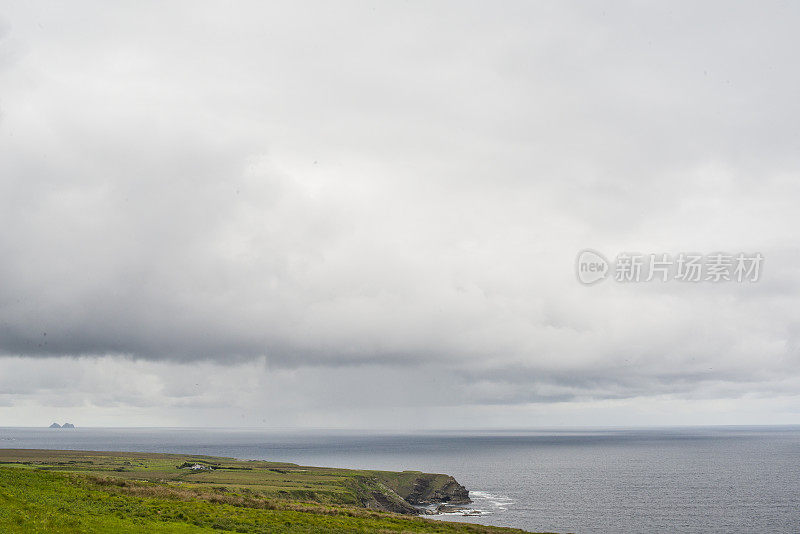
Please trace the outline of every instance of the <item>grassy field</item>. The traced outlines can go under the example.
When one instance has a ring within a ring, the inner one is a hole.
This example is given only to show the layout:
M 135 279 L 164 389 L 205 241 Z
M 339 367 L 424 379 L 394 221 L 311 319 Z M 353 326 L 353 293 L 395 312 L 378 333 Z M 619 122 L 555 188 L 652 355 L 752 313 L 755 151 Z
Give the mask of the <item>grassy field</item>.
M 522 531 L 458 523 L 449 523 L 369 509 L 377 492 L 402 499 L 392 488 L 404 491 L 420 473 L 348 470 L 298 466 L 294 464 L 244 461 L 202 456 L 70 451 L 0 450 L 0 532 L 251 532 L 255 533 L 370 532 L 490 533 Z M 453 478 L 443 475 L 427 475 L 436 483 L 445 484 Z M 196 464 L 208 469 L 191 469 Z

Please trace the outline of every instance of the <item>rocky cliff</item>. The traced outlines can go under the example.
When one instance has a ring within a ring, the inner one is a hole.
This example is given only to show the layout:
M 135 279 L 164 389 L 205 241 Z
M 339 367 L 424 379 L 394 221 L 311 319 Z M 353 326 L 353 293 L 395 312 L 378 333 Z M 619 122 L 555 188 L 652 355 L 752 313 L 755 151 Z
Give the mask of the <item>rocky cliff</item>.
M 448 475 L 421 474 L 414 481 L 410 490 L 404 497 L 406 501 L 414 505 L 425 505 L 438 503 L 461 504 L 466 504 L 471 502 L 468 490 L 456 481 L 453 477 Z
M 375 480 L 378 485 L 377 491 L 382 497 L 372 495 L 376 503 L 371 503 L 368 507 L 407 514 L 417 514 L 421 511 L 417 507 L 440 503 L 455 504 L 466 504 L 471 502 L 468 490 L 460 484 L 450 475 L 425 473 L 413 471 L 405 471 L 400 473 L 386 472 L 375 472 Z
M 365 508 L 409 515 L 414 515 L 419 514 L 419 510 L 394 491 L 378 480 L 373 480 L 374 486 L 367 492 L 365 497 L 361 503 Z

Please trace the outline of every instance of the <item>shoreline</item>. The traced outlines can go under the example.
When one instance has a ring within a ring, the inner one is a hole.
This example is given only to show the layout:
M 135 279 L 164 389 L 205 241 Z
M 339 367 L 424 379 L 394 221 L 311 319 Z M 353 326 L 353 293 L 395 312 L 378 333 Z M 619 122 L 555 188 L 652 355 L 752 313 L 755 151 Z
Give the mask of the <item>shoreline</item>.
M 233 515 L 238 518 L 234 531 L 263 532 L 263 525 L 273 520 L 275 515 L 290 515 L 305 525 L 326 525 L 312 530 L 338 532 L 331 518 L 348 518 L 345 523 L 354 523 L 341 532 L 352 531 L 354 524 L 375 524 L 375 530 L 393 530 L 393 525 L 409 532 L 428 532 L 429 521 L 435 520 L 441 532 L 474 532 L 478 525 L 464 522 L 437 521 L 437 516 L 422 511 L 435 507 L 441 510 L 440 517 L 454 513 L 469 513 L 469 492 L 450 475 L 409 471 L 362 470 L 305 466 L 291 463 L 184 454 L 34 449 L 0 449 L 0 497 L 11 503 L 9 510 L 32 510 L 37 515 L 56 517 L 67 508 L 58 496 L 76 493 L 84 495 L 75 501 L 73 508 L 86 507 L 87 499 L 101 503 L 112 500 L 116 503 L 112 509 L 86 515 L 86 522 L 98 521 L 108 513 L 115 516 L 106 518 L 111 524 L 121 518 L 135 521 L 145 513 L 140 509 L 144 501 L 152 509 L 153 521 L 161 520 L 165 508 L 175 511 L 170 520 L 180 524 L 187 517 L 197 517 L 196 521 L 213 525 L 219 517 Z M 524 531 L 480 525 L 481 532 L 494 533 Z M 51 504 L 41 504 L 49 499 L 51 488 L 61 488 Z M 124 510 L 139 510 L 129 517 Z M 68 513 L 82 517 L 80 510 Z M 5 491 L 14 486 L 23 490 Z

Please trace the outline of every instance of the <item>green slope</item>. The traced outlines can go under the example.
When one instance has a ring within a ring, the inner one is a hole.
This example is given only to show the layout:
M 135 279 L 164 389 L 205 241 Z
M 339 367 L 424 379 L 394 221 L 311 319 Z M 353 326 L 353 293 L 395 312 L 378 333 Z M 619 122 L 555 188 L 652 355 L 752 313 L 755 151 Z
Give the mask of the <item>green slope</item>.
M 410 486 L 413 472 L 398 473 L 318 468 L 265 462 L 243 462 L 230 459 L 176 455 L 55 451 L 0 450 L 0 532 L 307 532 L 378 532 L 493 533 L 522 531 L 458 523 L 449 523 L 367 509 L 371 494 L 378 488 L 385 492 Z M 194 470 L 177 468 L 187 462 L 214 465 L 216 470 Z M 437 487 L 453 479 L 444 475 L 427 475 Z

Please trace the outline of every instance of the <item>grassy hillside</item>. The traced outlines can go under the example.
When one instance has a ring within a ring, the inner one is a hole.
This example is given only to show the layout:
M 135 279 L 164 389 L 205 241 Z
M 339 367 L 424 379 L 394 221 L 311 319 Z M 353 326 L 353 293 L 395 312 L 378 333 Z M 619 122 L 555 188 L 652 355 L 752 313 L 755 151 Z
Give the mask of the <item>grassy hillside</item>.
M 476 533 L 520 532 L 515 530 L 456 523 L 448 523 L 367 509 L 374 500 L 373 493 L 380 490 L 388 495 L 411 484 L 412 472 L 396 473 L 303 467 L 287 463 L 245 462 L 222 458 L 176 455 L 58 451 L 0 450 L 0 532 L 284 532 L 288 533 L 337 532 L 387 532 Z M 452 478 L 445 475 L 430 475 L 434 484 L 447 484 Z M 178 466 L 208 465 L 211 469 L 192 469 Z

